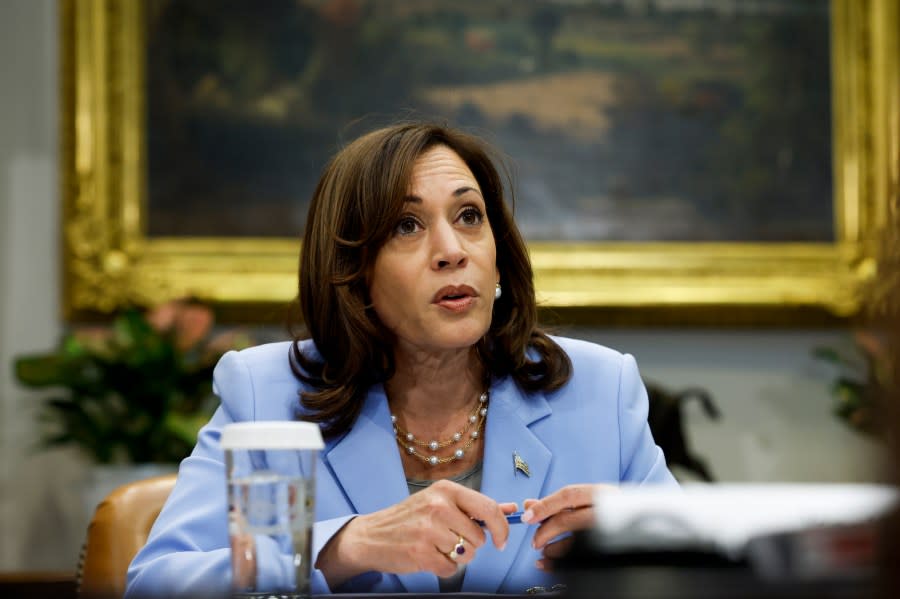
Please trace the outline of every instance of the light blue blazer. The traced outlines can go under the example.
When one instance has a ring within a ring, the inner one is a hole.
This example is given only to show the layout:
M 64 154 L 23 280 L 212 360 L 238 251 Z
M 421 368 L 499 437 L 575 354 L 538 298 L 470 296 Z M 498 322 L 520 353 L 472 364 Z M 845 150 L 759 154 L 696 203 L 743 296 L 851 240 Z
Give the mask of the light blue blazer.
M 676 484 L 647 425 L 648 399 L 633 358 L 598 345 L 565 338 L 555 338 L 573 362 L 572 379 L 554 393 L 524 393 L 510 377 L 492 381 L 485 437 L 482 492 L 500 502 L 522 503 L 527 498 L 541 498 L 571 483 L 647 483 Z M 219 442 L 222 426 L 238 421 L 295 419 L 302 386 L 288 367 L 289 341 L 225 354 L 214 371 L 214 388 L 222 404 L 200 432 L 195 450 L 181 463 L 177 483 L 151 531 L 148 542 L 129 567 L 127 597 L 221 595 L 230 585 L 230 553 L 226 525 L 226 491 L 223 455 Z M 383 388 L 379 385 L 370 389 L 359 417 L 349 432 L 327 442 L 317 461 L 316 518 L 313 534 L 314 556 L 353 515 L 375 512 L 404 500 L 409 494 Z M 535 585 L 548 587 L 558 581 L 534 567 L 541 554 L 530 546 L 535 526 L 512 525 L 506 548 L 500 552 L 486 542 L 466 568 L 462 592 L 521 593 Z M 399 575 L 372 572 L 355 578 L 334 592 L 439 592 L 437 576 L 427 572 Z M 269 587 L 287 575 L 287 569 L 259 556 L 259 585 Z M 313 594 L 331 593 L 322 573 L 314 569 L 311 583 Z M 513 468 L 514 451 L 528 463 L 530 477 Z M 304 352 L 313 349 L 309 342 L 304 342 Z

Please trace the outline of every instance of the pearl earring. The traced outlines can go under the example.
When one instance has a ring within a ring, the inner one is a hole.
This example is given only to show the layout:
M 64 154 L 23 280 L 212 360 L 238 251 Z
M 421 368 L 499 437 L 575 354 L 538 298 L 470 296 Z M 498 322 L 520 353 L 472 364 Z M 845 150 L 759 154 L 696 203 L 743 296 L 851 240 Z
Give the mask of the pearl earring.
M 495 292 L 495 300 L 499 299 L 502 295 L 502 291 L 501 286 L 499 282 L 496 283 Z

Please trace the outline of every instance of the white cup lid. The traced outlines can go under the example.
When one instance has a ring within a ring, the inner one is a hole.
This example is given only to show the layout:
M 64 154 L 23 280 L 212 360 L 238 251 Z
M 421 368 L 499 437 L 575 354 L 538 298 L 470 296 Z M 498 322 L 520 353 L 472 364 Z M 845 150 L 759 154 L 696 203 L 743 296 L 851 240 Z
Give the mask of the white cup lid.
M 318 424 L 310 422 L 290 421 L 253 421 L 228 424 L 223 429 L 221 437 L 221 445 L 223 449 L 275 449 L 320 450 L 325 448 Z

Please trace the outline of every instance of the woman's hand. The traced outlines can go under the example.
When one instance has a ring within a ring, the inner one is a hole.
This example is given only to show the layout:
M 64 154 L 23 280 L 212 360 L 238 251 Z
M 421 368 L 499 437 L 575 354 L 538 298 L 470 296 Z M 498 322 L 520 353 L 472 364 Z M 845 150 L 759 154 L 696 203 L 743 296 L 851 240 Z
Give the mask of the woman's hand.
M 441 480 L 401 502 L 378 512 L 357 516 L 332 537 L 319 554 L 316 565 L 323 573 L 332 589 L 356 575 L 370 571 L 388 572 L 398 574 L 422 571 L 429 571 L 441 577 L 452 576 L 460 565 L 470 562 L 478 549 L 487 541 L 485 529 L 490 532 L 493 544 L 501 550 L 505 547 L 509 530 L 504 514 L 514 512 L 517 507 L 515 503 L 499 504 L 487 496 L 450 481 Z M 455 551 L 461 538 L 462 552 Z M 476 520 L 483 522 L 483 528 Z
M 256 553 L 255 540 L 252 534 L 244 532 L 247 528 L 246 523 L 241 513 L 230 506 L 228 519 L 229 523 L 229 536 L 231 548 L 231 555 L 233 579 L 232 585 L 235 590 L 255 590 L 256 580 Z
M 524 501 L 522 521 L 528 524 L 540 524 L 533 538 L 533 548 L 542 550 L 542 558 L 535 563 L 539 569 L 550 569 L 552 560 L 560 558 L 568 551 L 572 542 L 571 533 L 577 530 L 591 528 L 595 520 L 593 503 L 595 494 L 598 489 L 614 492 L 618 491 L 617 487 L 604 484 L 578 484 L 567 486 L 540 500 L 528 499 Z M 558 539 L 562 534 L 564 538 Z

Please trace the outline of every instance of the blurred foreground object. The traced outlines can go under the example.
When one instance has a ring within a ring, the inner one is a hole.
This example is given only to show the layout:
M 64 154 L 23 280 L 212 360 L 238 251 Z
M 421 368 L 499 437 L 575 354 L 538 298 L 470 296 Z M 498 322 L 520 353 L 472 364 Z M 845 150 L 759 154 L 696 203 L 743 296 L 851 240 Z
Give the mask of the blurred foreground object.
M 724 485 L 687 484 L 680 490 L 666 490 L 649 487 L 624 487 L 621 493 L 598 493 L 595 528 L 578 534 L 572 551 L 559 563 L 574 597 L 590 596 L 592 591 L 603 587 L 605 597 L 848 597 L 871 596 L 879 586 L 877 578 L 884 518 L 897 506 L 898 493 L 893 487 L 876 485 L 750 484 Z

